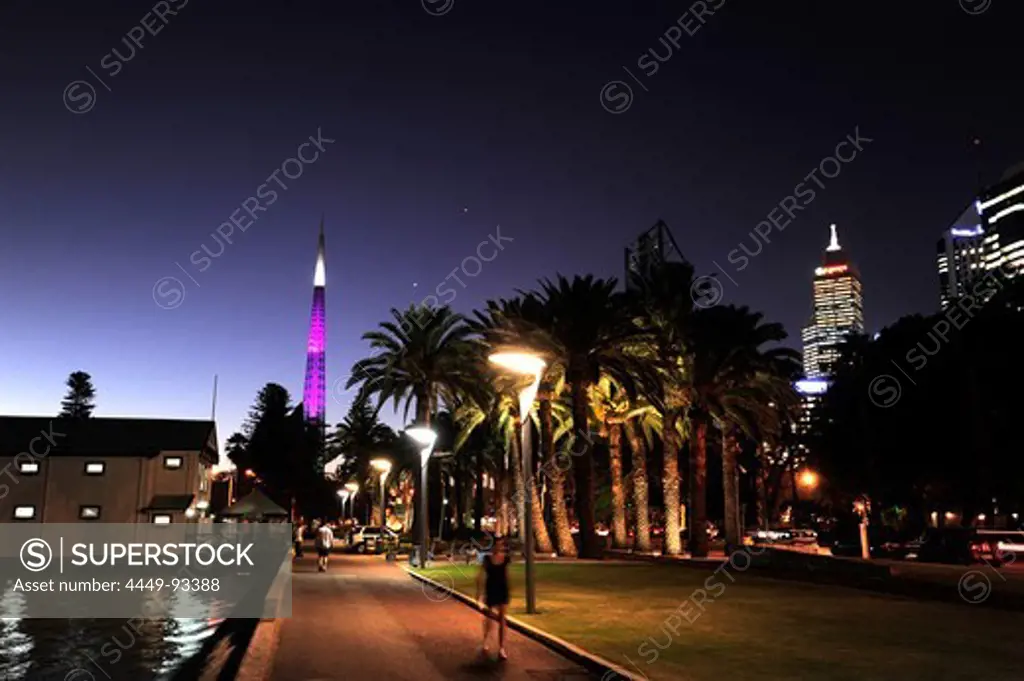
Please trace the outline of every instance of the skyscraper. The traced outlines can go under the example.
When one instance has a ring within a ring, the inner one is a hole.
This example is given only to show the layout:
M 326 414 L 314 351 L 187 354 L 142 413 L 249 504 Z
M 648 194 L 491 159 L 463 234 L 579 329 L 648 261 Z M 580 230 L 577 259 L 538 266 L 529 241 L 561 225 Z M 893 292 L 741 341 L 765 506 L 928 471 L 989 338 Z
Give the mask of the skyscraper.
M 946 230 L 937 243 L 937 261 L 941 303 L 943 310 L 954 300 L 968 293 L 972 289 L 974 282 L 986 275 L 984 245 L 985 234 L 981 224 L 973 226 L 962 226 L 956 225 Z
M 811 318 L 802 331 L 804 374 L 810 379 L 830 377 L 840 354 L 840 348 L 848 334 L 860 334 L 864 332 L 862 289 L 859 274 L 839 244 L 836 225 L 830 227 L 831 233 L 830 242 L 825 252 L 822 265 L 816 269 L 813 284 L 814 297 Z
M 1007 170 L 997 184 L 981 191 L 978 199 L 964 211 L 952 227 L 946 230 L 937 244 L 937 260 L 941 302 L 944 309 L 955 299 L 967 295 L 978 296 L 975 285 L 998 269 L 1000 275 L 1014 277 L 1024 272 L 1024 163 Z
M 985 269 L 991 271 L 998 267 L 1005 274 L 1015 276 L 1024 270 L 1024 164 L 1019 164 L 1006 172 L 997 184 L 983 191 L 976 204 L 985 236 Z
M 319 424 L 322 429 L 325 423 L 326 389 L 325 366 L 326 333 L 325 312 L 325 247 L 323 218 L 321 218 L 317 257 L 314 274 L 313 287 L 313 295 L 308 336 L 306 369 L 303 393 L 303 409 L 307 421 Z

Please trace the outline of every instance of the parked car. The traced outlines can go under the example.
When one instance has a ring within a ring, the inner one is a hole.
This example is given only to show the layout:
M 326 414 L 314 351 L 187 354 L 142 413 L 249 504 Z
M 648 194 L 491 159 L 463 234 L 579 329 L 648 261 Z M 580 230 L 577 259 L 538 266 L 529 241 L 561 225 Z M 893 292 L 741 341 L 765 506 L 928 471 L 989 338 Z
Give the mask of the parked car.
M 1007 564 L 1014 564 L 1024 552 L 1024 531 L 979 529 L 975 531 L 970 545 L 972 557 L 978 562 L 984 562 L 997 567 Z
M 869 553 L 872 558 L 902 559 L 906 557 L 911 549 L 909 544 L 902 542 L 896 532 L 887 527 L 869 526 L 868 531 Z M 830 547 L 833 556 L 861 558 L 860 525 L 847 523 L 839 523 L 833 531 Z
M 384 534 L 382 542 L 381 527 L 372 527 L 366 526 L 358 529 L 352 536 L 352 545 L 358 553 L 375 552 L 379 552 L 383 550 L 385 541 L 390 540 L 396 540 L 399 535 L 389 528 L 384 528 Z
M 953 527 L 945 528 L 929 528 L 917 539 L 907 543 L 906 559 L 927 562 L 964 565 L 968 565 L 979 561 L 971 547 L 975 537 L 975 533 L 971 528 Z

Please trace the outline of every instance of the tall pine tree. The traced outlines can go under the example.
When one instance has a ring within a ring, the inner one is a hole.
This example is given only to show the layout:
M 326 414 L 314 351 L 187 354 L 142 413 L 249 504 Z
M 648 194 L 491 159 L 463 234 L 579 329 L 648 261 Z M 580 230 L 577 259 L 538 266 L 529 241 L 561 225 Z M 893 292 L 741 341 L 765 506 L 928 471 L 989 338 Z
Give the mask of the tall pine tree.
M 76 371 L 70 374 L 66 382 L 68 391 L 61 403 L 60 417 L 74 419 L 90 418 L 95 407 L 94 401 L 96 392 L 93 386 L 90 374 L 82 371 Z

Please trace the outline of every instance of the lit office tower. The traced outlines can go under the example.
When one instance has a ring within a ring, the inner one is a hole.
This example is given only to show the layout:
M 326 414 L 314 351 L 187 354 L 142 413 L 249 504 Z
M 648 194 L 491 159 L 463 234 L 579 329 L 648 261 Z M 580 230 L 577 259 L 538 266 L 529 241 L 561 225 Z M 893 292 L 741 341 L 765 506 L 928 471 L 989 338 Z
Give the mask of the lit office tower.
M 1005 275 L 1014 276 L 1024 271 L 1024 164 L 1019 164 L 1005 173 L 999 183 L 982 192 L 976 204 L 984 234 L 985 258 L 985 269 L 991 271 L 998 267 Z
M 816 268 L 813 284 L 814 297 L 812 314 L 809 322 L 802 330 L 804 372 L 807 378 L 828 378 L 831 374 L 845 338 L 848 334 L 860 334 L 864 332 L 862 290 L 858 272 L 839 245 L 836 227 L 832 224 L 830 242 L 825 252 L 822 266 Z
M 945 231 L 937 243 L 937 261 L 941 303 L 943 310 L 954 300 L 965 295 L 971 291 L 974 283 L 982 278 L 986 272 L 985 265 L 984 245 L 985 233 L 981 225 L 963 226 L 958 224 Z M 973 206 L 969 212 L 974 213 Z
M 317 258 L 314 275 L 314 286 L 307 346 L 307 357 L 303 396 L 303 408 L 307 421 L 320 424 L 322 429 L 325 424 L 326 383 L 325 374 L 326 325 L 325 314 L 325 248 L 323 218 L 321 219 Z

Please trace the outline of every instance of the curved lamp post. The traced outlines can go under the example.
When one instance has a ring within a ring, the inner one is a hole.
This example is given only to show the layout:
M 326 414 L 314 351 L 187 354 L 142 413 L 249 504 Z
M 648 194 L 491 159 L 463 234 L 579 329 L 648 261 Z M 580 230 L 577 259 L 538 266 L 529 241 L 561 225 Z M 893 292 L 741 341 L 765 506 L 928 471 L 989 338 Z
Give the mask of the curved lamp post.
M 421 476 L 419 493 L 420 501 L 420 523 L 419 527 L 420 557 L 419 564 L 421 568 L 426 567 L 428 553 L 427 546 L 429 531 L 427 486 L 428 480 L 428 464 L 430 456 L 433 450 L 437 435 L 435 431 L 427 427 L 414 427 L 406 430 L 406 434 L 421 446 L 420 456 L 421 462 Z
M 343 522 L 345 518 L 345 504 L 351 493 L 346 489 L 341 489 L 337 491 L 337 496 L 339 497 L 341 504 L 341 521 Z
M 349 492 L 350 506 L 349 510 L 351 519 L 355 520 L 354 511 L 354 501 L 359 489 L 359 484 L 353 481 L 345 484 L 345 489 Z
M 383 458 L 377 458 L 370 462 L 372 467 L 380 473 L 381 497 L 380 501 L 381 519 L 381 540 L 383 541 L 386 526 L 385 493 L 385 482 L 388 474 L 392 468 L 392 464 L 390 460 Z
M 532 499 L 534 490 L 531 437 L 529 413 L 535 399 L 546 365 L 545 361 L 538 355 L 527 351 L 505 351 L 491 354 L 488 359 L 493 364 L 510 373 L 534 377 L 532 383 L 519 392 L 522 448 L 522 472 L 527 492 L 524 502 L 524 516 L 523 520 L 526 584 L 526 598 L 527 614 L 536 613 L 534 569 L 534 533 L 532 511 Z

